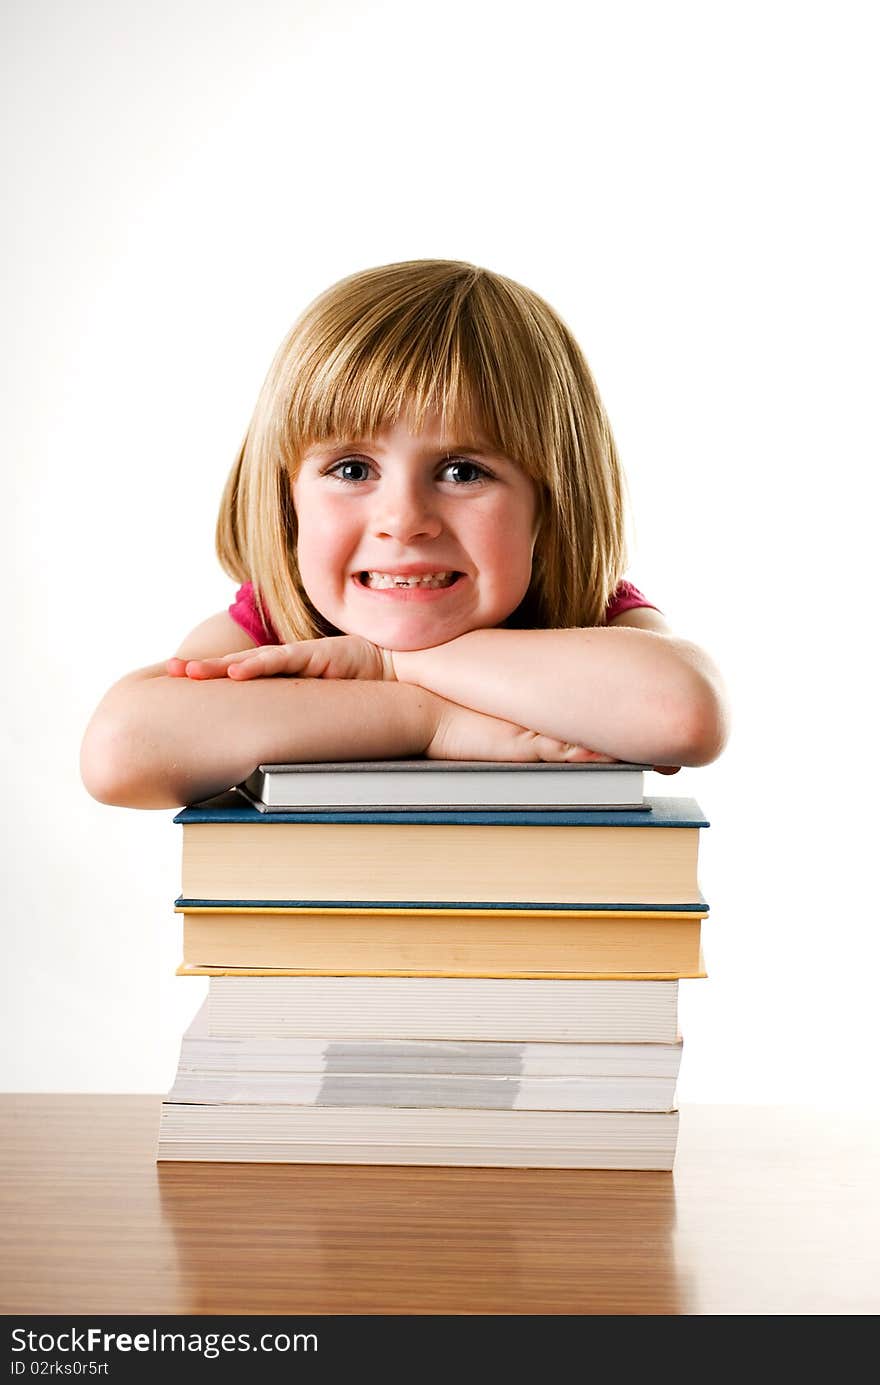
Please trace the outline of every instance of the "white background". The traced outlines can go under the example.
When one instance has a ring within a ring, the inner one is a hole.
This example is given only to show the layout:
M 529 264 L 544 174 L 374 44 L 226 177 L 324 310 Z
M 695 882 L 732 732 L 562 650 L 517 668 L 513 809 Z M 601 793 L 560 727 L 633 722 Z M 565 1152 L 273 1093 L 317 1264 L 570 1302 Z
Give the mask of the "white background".
M 191 626 L 229 603 L 233 588 L 213 557 L 213 529 L 220 492 L 274 350 L 314 294 L 357 268 L 413 257 L 467 258 L 518 279 L 548 298 L 576 331 L 598 380 L 628 473 L 636 524 L 630 576 L 663 608 L 676 631 L 707 646 L 727 675 L 735 733 L 717 765 L 652 782 L 651 790 L 696 796 L 712 824 L 701 844 L 709 980 L 682 983 L 682 1102 L 802 1102 L 854 1107 L 875 1089 L 877 933 L 873 780 L 877 411 L 876 65 L 866 4 L 447 3 L 431 8 L 395 1 L 101 3 L 19 0 L 4 6 L 4 449 L 3 898 L 3 1087 L 16 1090 L 163 1092 L 171 1083 L 180 1033 L 206 983 L 177 979 L 180 830 L 169 812 L 133 812 L 93 803 L 77 777 L 81 734 L 102 693 L 121 673 L 168 656 Z

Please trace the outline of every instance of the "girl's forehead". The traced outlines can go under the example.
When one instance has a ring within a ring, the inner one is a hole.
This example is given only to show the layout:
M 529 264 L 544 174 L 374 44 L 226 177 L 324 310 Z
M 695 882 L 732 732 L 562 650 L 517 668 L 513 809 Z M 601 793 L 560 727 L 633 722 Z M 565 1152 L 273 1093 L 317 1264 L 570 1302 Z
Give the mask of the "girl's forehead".
M 418 446 L 426 450 L 445 449 L 487 452 L 498 452 L 504 450 L 471 411 L 457 416 L 445 415 L 438 410 L 424 411 L 421 416 L 403 413 L 381 421 L 374 429 L 360 431 L 356 425 L 331 431 L 318 438 L 310 439 L 309 449 L 329 446 L 361 444 Z

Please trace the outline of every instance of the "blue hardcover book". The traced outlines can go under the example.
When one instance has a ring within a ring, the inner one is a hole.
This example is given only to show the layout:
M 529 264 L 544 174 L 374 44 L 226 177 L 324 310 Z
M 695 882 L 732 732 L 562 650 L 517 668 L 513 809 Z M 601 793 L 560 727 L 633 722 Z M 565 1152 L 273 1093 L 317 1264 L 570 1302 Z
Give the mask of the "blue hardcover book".
M 649 798 L 646 810 L 411 811 L 263 813 L 233 793 L 180 811 L 173 820 L 184 828 L 182 886 L 179 909 L 322 910 L 460 911 L 478 906 L 484 911 L 671 911 L 706 913 L 706 905 L 696 879 L 699 832 L 710 824 L 691 798 Z

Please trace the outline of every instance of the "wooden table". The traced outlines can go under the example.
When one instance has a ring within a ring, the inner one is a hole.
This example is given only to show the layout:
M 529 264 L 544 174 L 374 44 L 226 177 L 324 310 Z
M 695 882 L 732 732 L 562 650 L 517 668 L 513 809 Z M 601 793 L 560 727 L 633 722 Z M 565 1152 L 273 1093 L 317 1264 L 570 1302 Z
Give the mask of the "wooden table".
M 159 1097 L 14 1095 L 0 1098 L 3 1183 L 0 1199 L 0 1312 L 7 1314 L 605 1314 L 873 1314 L 880 1310 L 880 1169 L 877 1120 L 798 1108 L 696 1106 L 683 1108 L 675 1172 L 662 1173 L 154 1163 Z

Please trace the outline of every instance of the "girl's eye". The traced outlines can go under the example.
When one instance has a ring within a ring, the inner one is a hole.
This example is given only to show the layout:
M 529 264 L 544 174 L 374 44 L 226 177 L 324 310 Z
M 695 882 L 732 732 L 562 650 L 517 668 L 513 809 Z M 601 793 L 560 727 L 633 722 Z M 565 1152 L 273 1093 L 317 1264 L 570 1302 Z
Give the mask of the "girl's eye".
M 329 469 L 329 473 L 344 482 L 355 483 L 368 480 L 370 467 L 368 462 L 355 458 L 348 458 L 340 461 Z
M 485 469 L 474 462 L 463 458 L 451 458 L 444 463 L 443 470 L 447 474 L 447 478 L 457 485 L 473 485 L 485 479 L 489 474 Z

